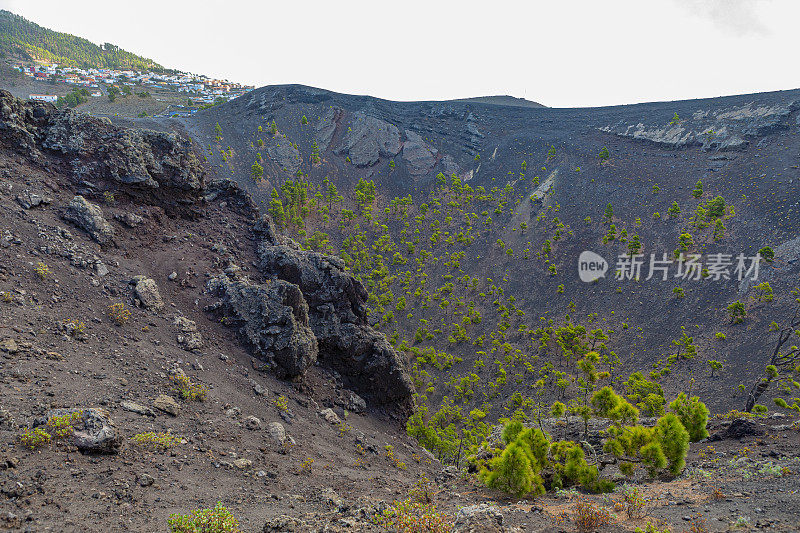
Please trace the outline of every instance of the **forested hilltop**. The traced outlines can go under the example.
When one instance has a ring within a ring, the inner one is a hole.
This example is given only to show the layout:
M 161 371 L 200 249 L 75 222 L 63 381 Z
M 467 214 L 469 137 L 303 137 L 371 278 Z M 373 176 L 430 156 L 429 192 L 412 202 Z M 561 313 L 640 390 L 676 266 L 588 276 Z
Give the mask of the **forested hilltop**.
M 5 56 L 29 60 L 39 60 L 66 66 L 74 66 L 84 68 L 124 68 L 139 71 L 147 71 L 162 72 L 168 69 L 150 59 L 142 57 L 122 49 L 110 43 L 99 46 L 86 39 L 66 33 L 57 32 L 40 26 L 6 10 L 0 10 L 0 53 Z

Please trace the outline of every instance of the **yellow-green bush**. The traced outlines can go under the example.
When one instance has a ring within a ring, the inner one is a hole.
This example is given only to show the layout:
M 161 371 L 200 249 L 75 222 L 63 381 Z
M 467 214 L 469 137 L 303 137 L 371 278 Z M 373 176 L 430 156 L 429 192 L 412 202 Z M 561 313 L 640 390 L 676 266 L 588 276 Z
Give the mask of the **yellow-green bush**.
M 375 523 L 387 529 L 401 533 L 443 533 L 450 532 L 453 527 L 453 520 L 446 514 L 439 512 L 433 504 L 421 503 L 410 498 L 402 501 L 396 501 L 380 515 L 375 518 Z
M 134 435 L 131 439 L 136 445 L 157 449 L 167 449 L 180 443 L 180 437 L 175 436 L 168 432 L 146 432 Z
M 223 506 L 220 501 L 213 508 L 203 509 L 197 509 L 186 515 L 174 514 L 170 515 L 168 523 L 172 533 L 240 533 L 239 525 L 238 521 L 227 508 Z
M 191 381 L 190 377 L 183 375 L 176 375 L 171 377 L 171 379 L 175 385 L 175 389 L 181 398 L 187 400 L 204 401 L 208 392 L 208 388 L 203 384 Z
M 19 437 L 20 444 L 31 449 L 35 449 L 39 447 L 44 446 L 52 441 L 52 436 L 42 428 L 39 427 L 34 429 L 25 429 Z

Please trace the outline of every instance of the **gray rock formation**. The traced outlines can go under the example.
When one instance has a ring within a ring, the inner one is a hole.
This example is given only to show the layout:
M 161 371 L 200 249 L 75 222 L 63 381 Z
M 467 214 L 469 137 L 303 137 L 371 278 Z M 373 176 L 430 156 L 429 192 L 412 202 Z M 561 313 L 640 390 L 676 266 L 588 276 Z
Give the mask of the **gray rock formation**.
M 348 386 L 378 403 L 396 402 L 400 407 L 405 407 L 413 392 L 413 386 L 401 359 L 383 335 L 373 329 L 369 324 L 365 305 L 368 295 L 362 284 L 346 271 L 343 262 L 337 258 L 314 252 L 301 251 L 295 243 L 280 244 L 277 240 L 263 240 L 258 249 L 259 267 L 264 274 L 297 286 L 308 304 L 309 324 L 319 345 L 320 359 L 343 375 Z
M 160 394 L 153 402 L 153 405 L 155 408 L 172 416 L 176 416 L 180 413 L 181 409 L 180 405 L 175 399 L 170 396 L 164 394 Z
M 156 283 L 153 279 L 142 276 L 137 276 L 131 281 L 134 285 L 134 294 L 136 298 L 140 303 L 142 307 L 155 311 L 158 311 L 164 308 L 164 303 Z
M 30 191 L 26 189 L 23 193 L 17 196 L 16 200 L 23 209 L 31 209 L 43 205 L 49 205 L 53 200 L 36 193 Z
M 199 332 L 195 322 L 186 318 L 181 316 L 177 316 L 174 321 L 174 324 L 178 330 L 177 343 L 184 349 L 188 351 L 199 350 L 203 345 L 203 341 L 202 336 Z
M 84 165 L 90 165 L 81 171 L 92 178 L 99 174 L 121 184 L 138 185 L 150 188 L 168 187 L 190 191 L 199 191 L 202 185 L 203 170 L 200 161 L 188 147 L 188 142 L 171 133 L 118 128 L 103 121 L 67 110 L 54 112 L 45 131 L 42 145 L 45 149 L 59 153 L 70 158 L 81 158 Z
M 401 148 L 399 129 L 394 125 L 374 117 L 366 115 L 362 112 L 355 112 L 343 139 L 341 145 L 337 150 L 338 155 L 345 154 L 349 156 L 352 163 L 358 167 L 372 166 L 379 161 L 380 156 L 392 157 L 398 154 Z
M 33 427 L 45 426 L 52 417 L 60 417 L 80 412 L 80 417 L 72 423 L 71 441 L 81 452 L 86 453 L 109 454 L 117 452 L 122 445 L 122 437 L 116 430 L 108 412 L 102 409 L 93 408 L 83 409 L 56 409 L 48 411 L 45 416 L 35 419 L 33 423 Z
M 742 150 L 750 143 L 749 139 L 757 138 L 793 126 L 792 114 L 800 108 L 800 102 L 794 101 L 784 105 L 758 105 L 753 103 L 716 110 L 699 110 L 690 117 L 680 117 L 678 121 L 660 125 L 639 123 L 631 124 L 622 121 L 598 129 L 623 137 L 646 141 L 672 148 L 682 148 L 699 145 L 705 150 L 724 151 Z
M 405 130 L 406 140 L 403 144 L 402 154 L 408 169 L 409 174 L 415 177 L 423 176 L 429 173 L 433 168 L 436 163 L 436 158 L 437 150 L 429 146 L 420 135 L 415 132 L 410 130 Z
M 171 209 L 183 211 L 202 196 L 206 173 L 200 158 L 196 155 L 189 139 L 170 133 L 122 128 L 112 125 L 108 119 L 100 119 L 68 109 L 57 109 L 50 104 L 39 102 L 26 102 L 15 98 L 9 93 L 0 89 L 0 145 L 35 159 L 45 152 L 56 156 L 70 169 L 77 183 L 87 190 L 98 192 L 97 180 L 106 180 L 113 183 L 113 187 L 133 197 Z
M 246 279 L 232 280 L 225 276 L 211 278 L 208 284 L 209 292 L 221 298 L 214 304 L 206 309 L 223 314 L 225 323 L 237 328 L 256 354 L 270 364 L 279 375 L 292 377 L 300 375 L 317 360 L 318 350 L 317 342 L 309 326 L 308 307 L 298 286 L 277 279 L 265 285 L 255 284 Z
M 113 240 L 114 234 L 114 228 L 107 222 L 103 216 L 103 212 L 99 206 L 88 201 L 82 196 L 79 195 L 74 197 L 70 204 L 67 207 L 63 215 L 64 220 L 70 222 L 79 228 L 87 232 L 91 238 L 100 244 L 108 244 Z
M 315 129 L 315 139 L 321 152 L 325 151 L 329 148 L 339 122 L 344 114 L 344 111 L 340 108 L 334 107 L 330 107 L 316 124 Z
M 482 503 L 464 507 L 459 510 L 456 516 L 453 531 L 459 533 L 498 533 L 511 531 L 503 526 L 504 518 L 503 514 L 497 506 Z

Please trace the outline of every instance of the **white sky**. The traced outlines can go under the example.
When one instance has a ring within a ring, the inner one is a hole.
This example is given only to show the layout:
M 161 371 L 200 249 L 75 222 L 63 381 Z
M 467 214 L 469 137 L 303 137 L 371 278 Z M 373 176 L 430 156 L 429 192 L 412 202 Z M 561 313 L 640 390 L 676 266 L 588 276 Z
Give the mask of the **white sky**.
M 48 28 L 81 36 L 97 43 L 110 42 L 169 67 L 255 85 L 300 83 L 346 93 L 365 94 L 395 100 L 432 100 L 507 93 L 556 107 L 590 106 L 707 97 L 800 87 L 800 71 L 794 61 L 800 46 L 800 3 L 796 0 L 555 0 L 419 1 L 279 0 L 245 1 L 237 0 L 0 0 L 0 6 Z

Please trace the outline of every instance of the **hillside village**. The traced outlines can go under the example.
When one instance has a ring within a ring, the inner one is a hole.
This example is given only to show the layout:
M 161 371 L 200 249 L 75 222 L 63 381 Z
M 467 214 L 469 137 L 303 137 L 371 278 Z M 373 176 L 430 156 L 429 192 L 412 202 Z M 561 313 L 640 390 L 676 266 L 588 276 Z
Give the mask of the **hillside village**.
M 143 72 L 102 68 L 91 68 L 85 69 L 54 64 L 26 64 L 21 62 L 14 64 L 14 68 L 28 77 L 38 81 L 60 83 L 90 89 L 91 96 L 102 96 L 101 86 L 132 87 L 136 85 L 186 93 L 189 100 L 195 105 L 213 104 L 219 97 L 228 100 L 241 96 L 255 87 L 211 78 L 206 76 L 182 72 L 165 73 Z M 31 99 L 55 102 L 54 95 L 37 94 L 31 95 Z

